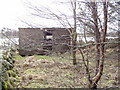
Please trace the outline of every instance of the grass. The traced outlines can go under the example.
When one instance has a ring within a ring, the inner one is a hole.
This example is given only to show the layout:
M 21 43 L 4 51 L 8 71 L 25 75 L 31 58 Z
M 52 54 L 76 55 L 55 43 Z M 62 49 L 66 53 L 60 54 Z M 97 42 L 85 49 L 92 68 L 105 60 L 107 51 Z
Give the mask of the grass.
M 38 72 L 34 72 L 36 71 L 32 68 L 28 69 L 23 73 L 26 74 L 36 74 Z
M 44 82 L 42 82 L 46 84 L 38 83 L 32 83 L 27 86 L 27 88 L 40 88 L 45 87 L 43 88 L 48 88 L 52 85 L 50 85 L 47 83 L 45 83 L 48 81 L 46 81 Z
M 48 56 L 43 55 L 45 56 L 39 55 L 34 55 L 35 59 L 52 59 L 50 58 L 52 57 Z
M 40 88 L 40 83 L 32 83 L 28 85 L 27 88 Z
M 35 55 L 34 54 L 35 59 L 38 59 L 36 60 L 41 59 L 51 59 L 51 57 L 49 56 Z M 23 57 L 17 54 L 14 56 L 15 61 L 16 60 L 22 60 L 28 58 L 26 57 L 30 57 L 28 56 Z
M 39 55 L 34 55 L 35 59 L 39 60 L 40 59 L 47 59 L 48 61 L 48 59 L 52 61 L 52 60 L 65 62 L 66 60 L 67 62 L 69 58 L 67 59 L 54 55 L 55 56 L 51 56 Z M 16 60 L 24 60 L 30 56 L 23 57 L 17 54 L 14 56 L 15 61 Z
M 15 55 L 14 59 L 17 60 L 22 60 L 27 58 L 28 57 L 23 57 L 19 55 Z
M 62 87 L 68 88 L 73 86 L 83 88 L 87 87 L 87 83 L 88 83 L 85 72 L 85 68 L 82 62 L 80 54 L 78 54 L 79 60 L 81 66 L 78 65 L 78 67 L 73 65 L 72 64 L 72 59 L 71 61 L 68 57 L 72 58 L 71 57 L 67 55 L 55 56 L 56 55 L 48 56 L 34 55 L 35 61 L 31 64 L 40 63 L 40 64 L 35 66 L 36 67 L 28 66 L 23 68 L 23 64 L 26 63 L 30 63 L 27 61 L 23 61 L 29 57 L 22 57 L 18 55 L 15 56 L 16 62 L 15 69 L 16 67 L 18 71 L 22 71 L 18 74 L 21 75 L 29 75 L 38 76 L 30 80 L 25 80 L 29 82 L 29 84 L 28 85 L 24 85 L 25 88 L 50 88 L 48 87 L 57 88 L 64 88 Z M 117 82 L 116 81 L 114 78 L 116 77 L 116 65 L 117 63 L 116 58 L 112 60 L 110 57 L 112 54 L 113 56 L 112 52 L 110 52 L 111 54 L 106 53 L 108 56 L 107 60 L 105 60 L 105 63 L 103 75 L 100 81 L 99 82 L 99 87 L 104 87 L 115 86 L 113 85 Z M 93 56 L 92 57 L 93 58 L 89 58 L 91 70 L 91 76 L 94 76 L 94 72 L 95 62 L 94 62 L 95 60 Z M 45 62 L 43 62 L 41 63 L 41 58 L 44 61 L 45 59 Z M 52 62 L 53 59 L 55 62 Z M 20 79 L 20 83 L 22 83 L 21 81 Z M 109 52 L 109 51 L 110 50 L 106 51 Z M 55 63 L 56 61 L 58 63 Z M 90 54 L 91 55 L 91 51 Z M 66 58 L 67 56 L 67 60 Z M 17 65 L 18 63 L 18 67 Z

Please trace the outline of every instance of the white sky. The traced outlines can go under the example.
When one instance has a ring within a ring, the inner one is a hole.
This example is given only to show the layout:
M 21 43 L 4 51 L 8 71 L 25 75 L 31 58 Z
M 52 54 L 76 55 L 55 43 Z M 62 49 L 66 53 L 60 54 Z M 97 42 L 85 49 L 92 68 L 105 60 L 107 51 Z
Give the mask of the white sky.
M 13 29 L 17 29 L 19 27 L 25 27 L 25 26 L 20 20 L 20 19 L 22 20 L 26 19 L 25 20 L 31 21 L 29 22 L 34 22 L 34 20 L 35 19 L 31 18 L 30 13 L 30 11 L 28 10 L 26 5 L 25 2 L 29 2 L 29 1 L 33 3 L 34 4 L 42 5 L 47 6 L 51 6 L 57 8 L 58 6 L 51 4 L 53 3 L 57 3 L 55 2 L 60 0 L 0 0 L 0 29 L 2 29 L 4 27 Z M 45 21 L 42 22 L 41 20 L 42 20 L 41 18 L 40 23 L 46 24 L 45 23 L 47 22 Z M 62 8 L 61 8 L 62 10 L 64 9 Z M 50 22 L 49 25 L 51 24 Z
M 31 3 L 39 6 L 43 5 L 41 6 L 48 6 L 58 10 L 59 8 L 59 10 L 64 12 L 68 14 L 70 14 L 70 10 L 64 6 L 64 7 L 58 4 L 57 3 L 57 2 L 62 1 L 69 1 L 67 0 L 0 0 L 0 31 L 3 27 L 7 28 L 16 29 L 16 30 L 21 27 L 26 27 L 26 25 L 19 20 L 27 20 L 27 22 L 32 23 L 36 22 L 44 26 L 48 26 L 48 27 L 52 26 L 50 27 L 54 26 L 54 24 L 55 22 L 47 20 L 39 19 L 35 17 L 30 16 L 30 12 L 27 7 L 27 4 L 24 2 L 31 2 Z
M 18 26 L 19 22 L 18 18 L 24 16 L 25 15 L 25 11 L 22 3 L 22 0 L 0 0 L 0 28 L 4 27 L 9 28 L 15 28 L 15 30 Z
M 25 5 L 25 1 L 28 1 L 26 0 L 0 0 L 0 29 L 4 27 L 8 28 L 17 29 L 18 27 L 22 27 L 20 26 L 25 27 L 23 26 L 21 25 L 23 25 L 21 21 L 19 20 L 22 19 L 26 18 L 26 15 L 27 17 L 29 13 L 28 12 L 26 9 L 27 7 Z M 48 0 L 28 0 L 31 1 L 39 1 L 39 2 L 44 4 L 47 3 L 45 2 L 50 0 Z

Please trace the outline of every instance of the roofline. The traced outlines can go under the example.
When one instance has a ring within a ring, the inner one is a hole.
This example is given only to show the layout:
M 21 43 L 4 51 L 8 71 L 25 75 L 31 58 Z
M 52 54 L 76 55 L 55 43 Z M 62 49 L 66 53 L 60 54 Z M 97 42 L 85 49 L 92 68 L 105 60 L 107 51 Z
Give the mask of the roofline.
M 17 28 L 20 29 L 72 29 L 70 28 L 64 28 L 56 27 L 52 27 L 50 28 Z

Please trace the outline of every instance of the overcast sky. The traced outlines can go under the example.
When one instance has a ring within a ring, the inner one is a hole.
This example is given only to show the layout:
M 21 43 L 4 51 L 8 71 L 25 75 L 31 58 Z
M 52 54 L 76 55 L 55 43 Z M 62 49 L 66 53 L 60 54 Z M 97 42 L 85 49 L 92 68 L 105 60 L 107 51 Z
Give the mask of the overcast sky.
M 21 20 L 25 21 L 24 20 L 29 23 L 38 23 L 35 25 L 39 24 L 41 24 L 37 26 L 41 27 L 39 26 L 42 25 L 48 27 L 54 27 L 56 23 L 56 22 L 48 20 L 40 19 L 39 17 L 39 19 L 33 16 L 31 16 L 31 12 L 27 7 L 27 3 L 30 2 L 35 5 L 40 6 L 38 7 L 43 6 L 44 6 L 52 8 L 53 11 L 53 9 L 56 10 L 62 11 L 62 12 L 70 15 L 71 12 L 68 7 L 70 6 L 64 5 L 66 4 L 62 5 L 57 2 L 62 1 L 60 2 L 65 1 L 67 2 L 69 0 L 0 0 L 0 31 L 3 27 L 7 28 L 16 29 L 23 27 L 21 28 L 26 27 L 28 26 L 26 25 L 22 22 L 21 21 Z
M 18 26 L 19 22 L 18 18 L 23 16 L 24 18 L 25 12 L 24 7 L 22 1 L 23 0 L 0 0 L 0 29 L 3 28 L 3 27 L 16 29 Z
M 1 0 L 0 1 L 0 29 L 2 29 L 4 27 L 14 29 L 16 29 L 20 27 L 25 27 L 25 25 L 20 21 L 23 20 L 28 20 L 28 22 L 33 22 L 35 21 L 34 18 L 31 18 L 30 13 L 30 12 L 27 7 L 26 4 L 26 2 L 32 2 L 32 4 L 41 5 L 52 7 L 56 8 L 60 7 L 59 9 L 64 10 L 65 10 L 65 7 L 61 7 L 57 5 L 56 2 L 60 0 Z M 46 25 L 46 21 L 45 21 L 41 19 L 41 20 L 36 21 L 39 22 L 44 25 L 45 23 Z M 53 23 L 48 23 L 48 25 L 50 25 Z

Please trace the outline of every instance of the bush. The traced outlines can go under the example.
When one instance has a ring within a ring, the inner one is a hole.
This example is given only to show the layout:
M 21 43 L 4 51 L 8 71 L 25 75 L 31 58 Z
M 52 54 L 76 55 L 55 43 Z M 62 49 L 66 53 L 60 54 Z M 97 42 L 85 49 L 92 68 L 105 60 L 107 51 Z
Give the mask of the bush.
M 1 79 L 0 77 L 0 81 L 2 84 L 2 89 L 5 90 L 3 89 L 7 90 L 9 88 L 13 88 L 12 84 L 9 78 L 10 77 L 15 77 L 16 76 L 16 72 L 13 70 L 14 64 L 15 63 L 14 56 L 15 52 L 14 49 L 11 48 L 3 52 L 1 63 L 2 63 L 2 70 L 0 75 Z

